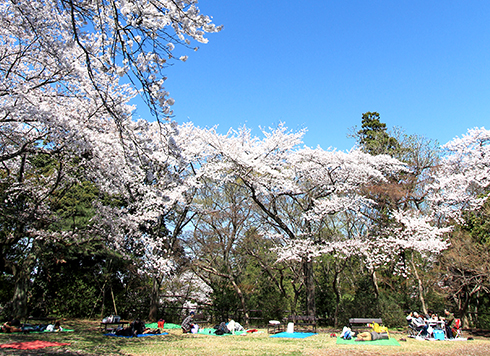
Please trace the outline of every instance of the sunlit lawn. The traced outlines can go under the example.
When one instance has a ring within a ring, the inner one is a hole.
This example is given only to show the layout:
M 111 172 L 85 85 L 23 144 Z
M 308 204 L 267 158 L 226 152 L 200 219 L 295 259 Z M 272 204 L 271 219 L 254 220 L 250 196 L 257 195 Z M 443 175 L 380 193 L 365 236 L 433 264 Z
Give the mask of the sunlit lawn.
M 180 330 L 166 330 L 169 335 L 138 338 L 123 338 L 103 336 L 98 327 L 100 322 L 94 321 L 64 321 L 63 326 L 76 330 L 75 332 L 67 333 L 33 334 L 24 335 L 20 334 L 0 334 L 0 343 L 39 340 L 45 340 L 63 342 L 70 342 L 69 346 L 46 348 L 38 351 L 22 352 L 11 349 L 0 349 L 0 353 L 12 355 L 171 355 L 446 355 L 490 355 L 490 339 L 478 337 L 470 341 L 420 341 L 408 338 L 407 341 L 400 341 L 400 346 L 372 346 L 367 343 L 359 345 L 336 345 L 336 338 L 330 336 L 332 329 L 304 339 L 292 339 L 270 338 L 265 329 L 260 329 L 258 333 L 234 336 L 183 335 Z M 391 333 L 397 340 L 407 336 L 403 333 Z

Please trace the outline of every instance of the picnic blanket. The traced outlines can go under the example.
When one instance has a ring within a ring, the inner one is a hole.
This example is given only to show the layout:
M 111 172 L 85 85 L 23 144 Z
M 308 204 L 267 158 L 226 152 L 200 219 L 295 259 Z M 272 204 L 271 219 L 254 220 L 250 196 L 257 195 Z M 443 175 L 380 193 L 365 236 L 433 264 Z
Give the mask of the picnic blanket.
M 318 335 L 316 333 L 306 332 L 295 332 L 291 333 L 285 332 L 279 332 L 281 333 L 274 334 L 269 337 L 280 338 L 304 338 L 309 337 L 314 335 Z
M 165 322 L 164 325 L 163 329 L 180 329 L 181 327 L 181 325 L 170 323 Z M 145 328 L 146 327 L 153 329 L 157 329 L 158 327 L 158 323 L 154 322 L 156 323 L 153 323 L 145 324 Z
M 351 340 L 346 340 L 340 337 L 337 337 L 337 344 L 354 345 L 365 345 L 386 346 L 401 346 L 397 340 L 393 338 L 371 341 L 356 341 L 355 338 L 349 339 Z
M 418 336 L 414 338 L 414 339 L 418 341 L 441 341 L 432 337 L 428 338 Z M 466 341 L 469 339 L 465 338 L 455 338 L 451 339 L 444 339 L 444 341 Z
M 246 334 L 248 333 L 244 330 L 245 331 L 235 331 L 235 333 L 233 334 L 228 334 L 218 335 L 216 333 L 216 329 L 212 328 L 201 328 L 198 330 L 198 334 L 210 335 L 217 336 L 222 336 L 237 335 L 241 335 Z
M 46 331 L 48 330 L 41 331 L 33 330 L 29 330 L 18 332 L 14 332 L 11 334 L 33 334 L 48 333 L 73 332 L 75 331 L 72 329 L 64 329 L 61 331 Z
M 24 350 L 40 349 L 41 348 L 56 346 L 61 346 L 70 345 L 70 343 L 65 343 L 55 342 L 36 340 L 34 341 L 18 342 L 6 344 L 0 344 L 0 348 L 10 348 Z

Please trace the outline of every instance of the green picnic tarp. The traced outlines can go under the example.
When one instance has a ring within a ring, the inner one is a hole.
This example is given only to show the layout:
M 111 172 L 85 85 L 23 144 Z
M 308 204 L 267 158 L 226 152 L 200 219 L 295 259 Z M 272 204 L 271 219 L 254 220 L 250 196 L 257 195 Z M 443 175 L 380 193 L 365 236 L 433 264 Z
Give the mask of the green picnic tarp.
M 235 331 L 235 333 L 233 334 L 229 333 L 231 334 L 216 335 L 216 329 L 212 328 L 201 328 L 198 330 L 198 334 L 211 335 L 218 336 L 222 336 L 239 335 L 246 334 L 246 331 Z
M 401 346 L 398 341 L 394 338 L 380 340 L 370 341 L 357 341 L 353 338 L 349 340 L 345 340 L 341 337 L 337 337 L 337 344 L 352 345 L 364 345 L 385 346 Z
M 165 321 L 163 329 L 180 329 L 181 327 L 181 326 L 177 324 L 167 323 Z M 154 329 L 158 328 L 158 323 L 148 323 L 150 324 L 145 324 L 145 327 Z

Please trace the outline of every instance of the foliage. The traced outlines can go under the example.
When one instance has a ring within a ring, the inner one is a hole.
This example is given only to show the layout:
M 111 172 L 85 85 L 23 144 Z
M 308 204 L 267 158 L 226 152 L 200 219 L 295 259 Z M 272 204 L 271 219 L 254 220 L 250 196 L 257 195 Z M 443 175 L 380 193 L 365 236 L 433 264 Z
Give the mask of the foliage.
M 222 321 L 227 322 L 229 318 L 233 319 L 236 315 L 236 311 L 241 308 L 240 302 L 238 297 L 232 285 L 228 281 L 221 279 L 219 279 L 211 283 L 211 287 L 213 291 L 210 296 L 210 297 L 213 302 L 213 320 Z
M 406 324 L 406 314 L 399 302 L 396 298 L 389 293 L 382 293 L 380 297 L 379 304 L 379 314 L 383 321 L 383 324 L 389 327 L 404 327 Z
M 378 112 L 363 113 L 361 130 L 357 131 L 358 147 L 346 152 L 303 147 L 303 131 L 291 132 L 282 123 L 255 138 L 246 127 L 220 135 L 213 129 L 203 129 L 171 122 L 173 100 L 165 89 L 164 69 L 178 60 L 185 61 L 187 57 L 174 54 L 175 46 L 190 47 L 193 41 L 205 43 L 204 34 L 221 30 L 199 12 L 195 1 L 139 0 L 50 1 L 4 0 L 0 4 L 0 272 L 12 291 L 2 288 L 2 296 L 9 299 L 8 312 L 23 317 L 29 310 L 47 314 L 83 316 L 115 309 L 123 316 L 158 316 L 159 296 L 167 281 L 190 270 L 208 286 L 188 299 L 214 305 L 221 319 L 241 309 L 261 309 L 270 317 L 282 314 L 273 304 L 287 305 L 291 312 L 325 315 L 336 323 L 347 315 L 368 316 L 390 313 L 393 325 L 400 321 L 401 309 L 415 305 L 412 295 L 416 295 L 424 312 L 436 284 L 431 269 L 439 264 L 444 291 L 463 315 L 489 295 L 487 272 L 488 194 L 490 171 L 490 131 L 476 128 L 446 144 L 442 154 L 429 139 L 389 133 Z M 157 121 L 134 120 L 131 100 L 138 94 L 144 98 Z M 402 288 L 411 298 L 393 299 L 394 286 L 402 277 L 412 279 Z M 441 257 L 453 228 L 464 221 L 465 225 L 451 234 L 453 246 Z
M 451 243 L 451 247 L 442 257 L 440 263 L 440 276 L 441 280 L 440 285 L 447 298 L 451 301 L 458 316 L 465 318 L 472 308 L 477 307 L 480 303 L 480 298 L 486 298 L 490 292 L 490 263 L 488 246 L 473 242 L 473 241 L 466 231 L 457 230 L 452 236 Z
M 383 154 L 387 154 L 391 155 L 394 152 L 399 149 L 399 144 L 396 138 L 390 136 L 387 132 L 386 124 L 380 121 L 380 114 L 376 112 L 367 112 L 362 114 L 362 124 L 361 129 L 357 132 L 358 142 L 362 149 L 366 152 L 373 155 Z
M 464 215 L 465 223 L 461 228 L 469 233 L 475 243 L 480 244 L 486 245 L 490 245 L 490 201 L 487 200 L 481 209 L 476 210 L 468 212 Z

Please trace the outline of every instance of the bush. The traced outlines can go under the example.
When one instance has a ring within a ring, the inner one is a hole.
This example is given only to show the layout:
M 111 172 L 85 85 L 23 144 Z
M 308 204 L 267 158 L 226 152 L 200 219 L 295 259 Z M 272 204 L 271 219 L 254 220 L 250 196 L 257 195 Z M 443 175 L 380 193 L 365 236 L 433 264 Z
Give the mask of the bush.
M 407 324 L 406 317 L 404 312 L 400 305 L 398 305 L 397 301 L 388 295 L 382 294 L 379 299 L 378 304 L 379 304 L 380 316 L 382 318 L 384 326 L 393 327 L 405 327 Z

